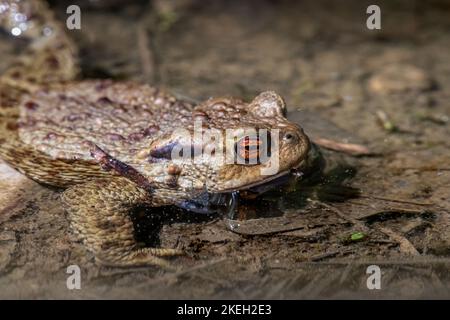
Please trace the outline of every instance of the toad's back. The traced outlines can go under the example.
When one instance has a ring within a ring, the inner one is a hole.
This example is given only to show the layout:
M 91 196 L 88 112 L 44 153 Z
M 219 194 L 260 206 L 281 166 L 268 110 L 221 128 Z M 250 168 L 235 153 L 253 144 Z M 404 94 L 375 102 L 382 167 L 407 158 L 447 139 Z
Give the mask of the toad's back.
M 89 141 L 124 161 L 140 150 L 148 147 L 151 142 L 173 128 L 188 123 L 191 118 L 192 106 L 188 103 L 178 100 L 162 91 L 149 86 L 130 83 L 114 83 L 110 81 L 98 80 L 55 86 L 50 90 L 43 89 L 37 91 L 33 94 L 24 96 L 20 104 L 20 113 L 17 131 L 19 140 L 53 158 L 73 160 L 91 160 Z

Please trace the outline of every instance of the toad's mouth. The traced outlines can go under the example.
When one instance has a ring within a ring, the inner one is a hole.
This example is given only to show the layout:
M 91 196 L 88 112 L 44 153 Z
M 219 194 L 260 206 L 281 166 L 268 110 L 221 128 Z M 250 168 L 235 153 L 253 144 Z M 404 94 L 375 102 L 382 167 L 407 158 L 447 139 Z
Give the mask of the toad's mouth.
M 246 185 L 240 186 L 237 188 L 233 188 L 222 190 L 217 193 L 230 193 L 240 191 L 248 191 L 259 194 L 263 193 L 267 191 L 283 184 L 293 176 L 298 177 L 302 176 L 309 163 L 310 154 L 304 159 L 303 159 L 295 166 L 288 170 L 283 171 L 271 176 L 268 176 L 259 181 L 254 182 Z
M 278 185 L 277 181 L 281 178 L 289 176 L 291 172 L 291 170 L 286 170 L 275 175 L 269 176 L 266 178 L 259 181 L 242 186 L 238 188 L 233 188 L 222 190 L 221 189 L 220 193 L 230 193 L 238 191 L 248 190 L 254 192 L 258 192 L 259 194 L 258 190 L 266 189 L 266 188 L 270 189 L 275 186 Z

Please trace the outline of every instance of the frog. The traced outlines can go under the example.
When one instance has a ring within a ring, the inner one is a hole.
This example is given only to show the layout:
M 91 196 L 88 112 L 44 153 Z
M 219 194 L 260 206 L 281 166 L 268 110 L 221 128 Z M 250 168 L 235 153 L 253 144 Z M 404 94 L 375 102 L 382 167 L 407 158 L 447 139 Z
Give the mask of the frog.
M 280 95 L 273 91 L 263 91 L 250 101 L 228 96 L 211 98 L 197 103 L 177 98 L 166 90 L 141 83 L 103 79 L 81 79 L 77 45 L 66 32 L 64 24 L 57 19 L 46 2 L 38 0 L 1 0 L 0 5 L 0 27 L 16 37 L 28 39 L 27 49 L 0 75 L 0 158 L 16 170 L 41 184 L 61 189 L 61 201 L 73 232 L 93 255 L 97 264 L 118 267 L 151 266 L 170 267 L 169 258 L 185 253 L 181 248 L 144 247 L 136 240 L 132 216 L 133 209 L 141 206 L 160 207 L 176 205 L 192 211 L 201 210 L 198 199 L 209 199 L 265 185 L 306 165 L 311 147 L 310 140 L 301 127 L 286 118 L 286 103 Z M 238 161 L 230 162 L 219 161 L 223 152 L 214 148 L 222 145 L 193 139 L 199 127 L 202 132 L 211 130 L 224 136 L 226 131 L 241 132 L 246 128 L 275 132 L 277 165 L 276 170 L 267 175 L 261 172 L 270 166 L 269 161 L 258 161 L 260 149 L 251 149 L 249 145 L 261 143 L 258 137 L 248 135 L 231 137 L 232 150 L 246 160 L 257 158 L 254 162 Z M 190 150 L 204 150 L 209 148 L 211 152 L 197 156 L 194 151 L 187 157 L 175 157 L 177 150 L 188 155 Z

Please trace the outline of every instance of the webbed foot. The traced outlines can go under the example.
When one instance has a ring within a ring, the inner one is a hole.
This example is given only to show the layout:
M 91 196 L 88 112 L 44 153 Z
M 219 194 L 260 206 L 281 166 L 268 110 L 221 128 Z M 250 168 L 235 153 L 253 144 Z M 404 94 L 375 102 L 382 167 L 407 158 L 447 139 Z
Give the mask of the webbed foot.
M 182 250 L 167 248 L 143 248 L 139 246 L 134 236 L 134 226 L 129 213 L 136 205 L 151 204 L 151 195 L 146 191 L 127 179 L 120 177 L 113 177 L 109 179 L 92 180 L 80 185 L 72 186 L 62 194 L 62 199 L 69 216 L 72 228 L 81 238 L 89 250 L 93 252 L 98 262 L 104 265 L 124 267 L 131 267 L 151 265 L 172 269 L 169 262 L 162 258 L 184 254 Z

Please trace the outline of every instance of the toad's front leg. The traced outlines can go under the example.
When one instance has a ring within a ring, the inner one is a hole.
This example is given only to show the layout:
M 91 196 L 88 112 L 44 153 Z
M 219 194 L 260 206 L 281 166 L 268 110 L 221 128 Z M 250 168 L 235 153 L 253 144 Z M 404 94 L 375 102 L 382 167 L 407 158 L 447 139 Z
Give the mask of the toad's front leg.
M 151 196 L 148 192 L 127 179 L 120 177 L 113 177 L 108 179 L 92 180 L 80 185 L 72 186 L 63 193 L 62 198 L 65 207 L 69 215 L 72 227 L 81 238 L 88 249 L 94 253 L 96 260 L 102 264 L 122 267 L 152 265 L 168 267 L 168 262 L 160 257 L 177 255 L 182 254 L 182 250 L 165 248 L 140 248 L 134 237 L 134 227 L 130 215 L 131 210 L 137 205 L 152 204 Z

